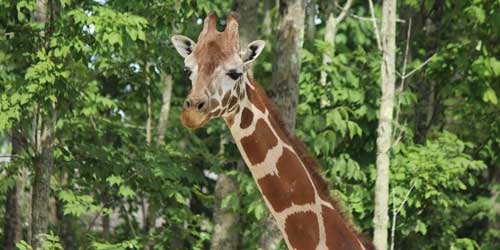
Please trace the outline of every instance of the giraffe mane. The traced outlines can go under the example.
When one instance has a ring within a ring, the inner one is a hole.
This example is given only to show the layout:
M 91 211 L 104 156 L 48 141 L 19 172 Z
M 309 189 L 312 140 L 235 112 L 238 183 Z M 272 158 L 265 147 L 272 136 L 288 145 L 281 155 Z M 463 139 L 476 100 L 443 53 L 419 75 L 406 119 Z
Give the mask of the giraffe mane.
M 317 159 L 310 153 L 304 142 L 303 142 L 289 131 L 286 126 L 279 111 L 274 103 L 270 99 L 258 82 L 249 74 L 248 78 L 250 82 L 254 87 L 254 91 L 257 93 L 257 97 L 263 104 L 269 112 L 271 117 L 276 121 L 277 125 L 281 128 L 289 142 L 305 166 L 313 181 L 313 184 L 316 188 L 321 198 L 330 202 L 339 213 L 348 227 L 356 234 L 367 250 L 375 249 L 369 236 L 365 233 L 361 233 L 357 231 L 354 223 L 352 222 L 351 217 L 341 202 L 331 196 L 329 192 L 329 186 L 320 173 L 321 166 Z

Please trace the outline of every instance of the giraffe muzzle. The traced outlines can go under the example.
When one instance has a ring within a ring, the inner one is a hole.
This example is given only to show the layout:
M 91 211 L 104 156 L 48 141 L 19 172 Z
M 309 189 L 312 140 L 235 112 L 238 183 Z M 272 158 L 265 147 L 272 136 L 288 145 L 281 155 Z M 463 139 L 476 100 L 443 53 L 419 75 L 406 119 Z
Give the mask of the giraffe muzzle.
M 183 106 L 183 110 L 181 114 L 181 121 L 184 126 L 192 129 L 199 128 L 205 125 L 208 121 L 210 117 L 208 113 L 208 101 L 203 98 L 192 98 L 188 97 L 185 101 Z

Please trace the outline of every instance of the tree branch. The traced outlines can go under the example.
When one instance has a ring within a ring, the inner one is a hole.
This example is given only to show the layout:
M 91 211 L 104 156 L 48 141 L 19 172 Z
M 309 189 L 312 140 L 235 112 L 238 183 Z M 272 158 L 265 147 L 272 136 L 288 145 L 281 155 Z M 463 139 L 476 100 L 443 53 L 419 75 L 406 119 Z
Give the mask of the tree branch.
M 121 206 L 125 213 L 126 221 L 131 231 L 133 236 L 134 236 L 136 239 L 137 235 L 136 233 L 130 217 L 129 212 L 126 207 L 124 202 L 122 202 Z
M 394 249 L 395 229 L 396 225 L 397 216 L 401 210 L 408 199 L 410 194 L 414 188 L 415 186 L 415 182 L 408 191 L 404 199 L 397 210 L 395 209 L 396 207 L 394 200 L 395 200 L 395 196 L 394 191 L 392 192 L 393 198 L 393 216 L 391 232 L 391 243 L 390 250 L 394 250 Z
M 347 15 L 352 4 L 353 0 L 347 0 L 347 1 L 342 9 L 341 13 L 337 16 L 336 21 L 336 23 L 339 23 L 343 21 L 343 20 Z
M 367 0 L 369 1 L 370 11 L 372 17 L 372 21 L 376 38 L 378 47 L 380 51 L 382 51 L 382 47 L 380 39 L 380 31 L 378 28 L 377 20 L 375 16 L 373 4 L 372 0 Z
M 349 12 L 348 15 L 353 18 L 363 21 L 370 21 L 368 22 L 377 21 L 377 22 L 380 20 L 369 17 L 365 17 L 357 15 L 351 12 Z M 396 19 L 396 22 L 401 23 L 406 23 L 406 20 L 400 19 Z M 343 10 L 343 7 L 339 6 L 336 2 L 335 4 L 335 8 L 340 9 L 338 10 Z
M 432 58 L 436 55 L 436 53 L 434 54 L 430 57 L 423 63 L 413 70 L 407 74 L 406 75 L 404 74 L 403 73 L 402 78 L 406 79 L 407 78 L 408 78 L 419 70 L 423 67 L 428 63 L 429 63 Z
M 406 45 L 404 58 L 403 63 L 402 75 L 404 76 L 406 73 L 407 64 L 409 51 L 409 47 L 411 35 L 412 21 L 412 19 L 410 18 L 407 32 Z M 395 120 L 396 124 L 399 124 L 399 118 L 401 102 L 401 94 L 403 93 L 405 81 L 406 78 L 402 77 L 401 78 L 401 82 L 396 94 L 398 100 L 396 108 L 396 113 Z M 398 137 L 398 143 L 401 138 Z M 393 139 L 394 135 L 396 130 L 394 130 Z

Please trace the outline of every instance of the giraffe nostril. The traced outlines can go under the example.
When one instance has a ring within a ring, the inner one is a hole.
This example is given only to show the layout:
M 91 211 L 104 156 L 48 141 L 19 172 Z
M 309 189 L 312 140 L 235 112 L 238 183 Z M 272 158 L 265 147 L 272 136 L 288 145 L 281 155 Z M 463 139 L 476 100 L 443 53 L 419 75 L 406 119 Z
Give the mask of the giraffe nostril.
M 191 107 L 191 103 L 189 99 L 185 100 L 183 107 L 185 109 L 190 108 Z
M 202 102 L 199 103 L 197 107 L 198 110 L 200 111 L 204 109 L 205 107 L 205 105 L 206 103 L 202 101 Z

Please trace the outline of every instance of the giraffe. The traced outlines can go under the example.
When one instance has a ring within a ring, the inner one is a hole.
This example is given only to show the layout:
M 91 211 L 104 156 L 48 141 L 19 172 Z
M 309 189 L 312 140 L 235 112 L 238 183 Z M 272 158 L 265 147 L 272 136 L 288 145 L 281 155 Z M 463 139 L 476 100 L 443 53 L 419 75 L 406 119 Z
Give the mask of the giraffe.
M 217 21 L 216 13 L 212 12 L 206 17 L 197 43 L 182 35 L 174 35 L 171 40 L 178 53 L 184 58 L 185 68 L 192 83 L 192 88 L 185 101 L 181 115 L 181 122 L 185 127 L 195 129 L 203 126 L 211 119 L 222 117 L 229 128 L 242 157 L 250 170 L 262 196 L 277 224 L 289 249 L 305 250 L 342 249 L 366 249 L 364 245 L 344 220 L 329 196 L 327 187 L 315 168 L 318 164 L 307 155 L 305 146 L 287 131 L 273 105 L 263 90 L 255 80 L 249 71 L 251 65 L 263 50 L 266 42 L 259 40 L 249 43 L 247 48 L 240 52 L 239 43 L 237 13 L 227 15 L 225 31 L 219 32 L 216 27 Z

